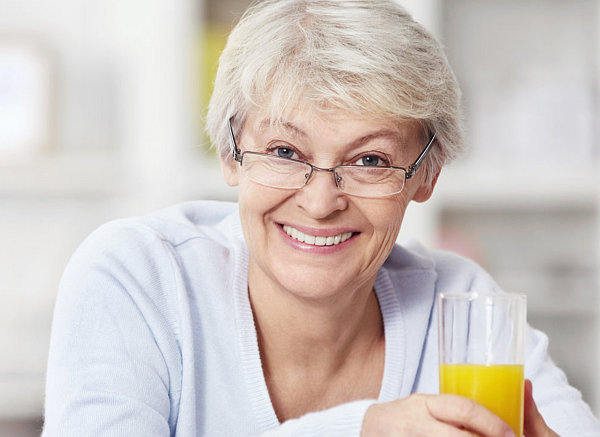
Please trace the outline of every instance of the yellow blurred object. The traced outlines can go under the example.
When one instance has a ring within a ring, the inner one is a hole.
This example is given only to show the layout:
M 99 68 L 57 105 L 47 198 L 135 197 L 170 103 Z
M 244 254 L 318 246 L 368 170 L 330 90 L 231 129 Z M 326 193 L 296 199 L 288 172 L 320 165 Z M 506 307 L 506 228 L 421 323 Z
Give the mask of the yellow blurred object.
M 214 84 L 214 80 L 217 72 L 219 58 L 225 46 L 231 28 L 227 26 L 214 23 L 207 23 L 200 32 L 199 45 L 201 52 L 201 63 L 199 70 L 202 80 L 202 86 L 199 87 L 199 91 L 198 103 L 200 107 L 200 114 L 205 115 L 208 107 Z M 208 138 L 202 134 L 208 149 L 210 145 Z

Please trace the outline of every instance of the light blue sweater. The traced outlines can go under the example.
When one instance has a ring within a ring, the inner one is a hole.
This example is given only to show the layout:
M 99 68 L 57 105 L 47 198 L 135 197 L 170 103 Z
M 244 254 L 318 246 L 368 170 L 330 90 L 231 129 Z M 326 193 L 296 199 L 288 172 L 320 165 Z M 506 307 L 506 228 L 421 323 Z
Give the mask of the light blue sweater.
M 436 318 L 434 314 L 435 293 L 446 290 L 488 290 L 497 288 L 487 274 L 471 261 L 448 253 L 430 252 L 417 245 L 396 246 L 379 273 L 375 284 L 384 322 L 386 351 L 384 373 L 379 400 L 359 400 L 279 424 L 273 409 L 262 370 L 255 328 L 247 293 L 248 256 L 235 203 L 193 202 L 175 206 L 144 217 L 114 221 L 93 232 L 72 257 L 62 279 L 55 309 L 48 367 L 44 437 L 179 437 L 263 435 L 274 436 L 358 436 L 366 409 L 374 402 L 392 400 L 415 392 L 434 393 L 438 392 Z M 600 427 L 580 397 L 546 355 L 547 340 L 543 333 L 528 331 L 526 377 L 533 380 L 535 398 L 548 424 L 564 437 L 600 436 Z

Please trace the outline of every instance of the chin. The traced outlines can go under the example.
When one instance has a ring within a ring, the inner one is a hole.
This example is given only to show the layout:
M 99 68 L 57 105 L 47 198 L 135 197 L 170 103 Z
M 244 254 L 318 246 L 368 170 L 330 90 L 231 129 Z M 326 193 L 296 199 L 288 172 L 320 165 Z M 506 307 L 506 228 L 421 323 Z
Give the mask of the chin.
M 341 279 L 346 275 L 332 273 L 331 269 L 323 269 L 320 271 L 314 271 L 295 274 L 286 274 L 284 278 L 279 278 L 279 282 L 283 290 L 300 299 L 312 301 L 318 301 L 334 299 L 351 290 L 357 286 Z

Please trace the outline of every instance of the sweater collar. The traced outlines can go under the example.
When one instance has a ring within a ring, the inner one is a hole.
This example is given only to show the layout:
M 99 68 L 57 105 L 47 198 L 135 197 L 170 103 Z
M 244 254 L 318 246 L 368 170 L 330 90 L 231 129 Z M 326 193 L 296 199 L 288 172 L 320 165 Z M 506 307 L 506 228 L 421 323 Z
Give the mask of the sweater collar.
M 435 289 L 435 283 L 437 276 L 433 268 L 417 269 L 391 269 L 384 266 L 380 271 L 375 283 L 375 290 L 379 301 L 384 323 L 385 341 L 385 365 L 381 388 L 378 400 L 384 402 L 407 396 L 411 394 L 416 383 L 421 362 L 421 357 L 431 320 Z

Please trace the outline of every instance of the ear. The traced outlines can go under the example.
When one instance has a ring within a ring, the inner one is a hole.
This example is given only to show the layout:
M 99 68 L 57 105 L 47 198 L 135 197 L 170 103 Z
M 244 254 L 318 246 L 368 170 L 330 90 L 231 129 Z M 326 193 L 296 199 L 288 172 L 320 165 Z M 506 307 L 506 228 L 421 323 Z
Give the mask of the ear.
M 239 183 L 239 164 L 230 156 L 224 157 L 226 158 L 220 157 L 220 163 L 221 169 L 225 182 L 230 186 L 237 186 Z
M 423 183 L 417 190 L 412 200 L 421 203 L 426 201 L 430 198 L 433 193 L 434 188 L 440 175 L 441 169 L 439 169 L 436 173 L 433 179 L 430 184 Z

